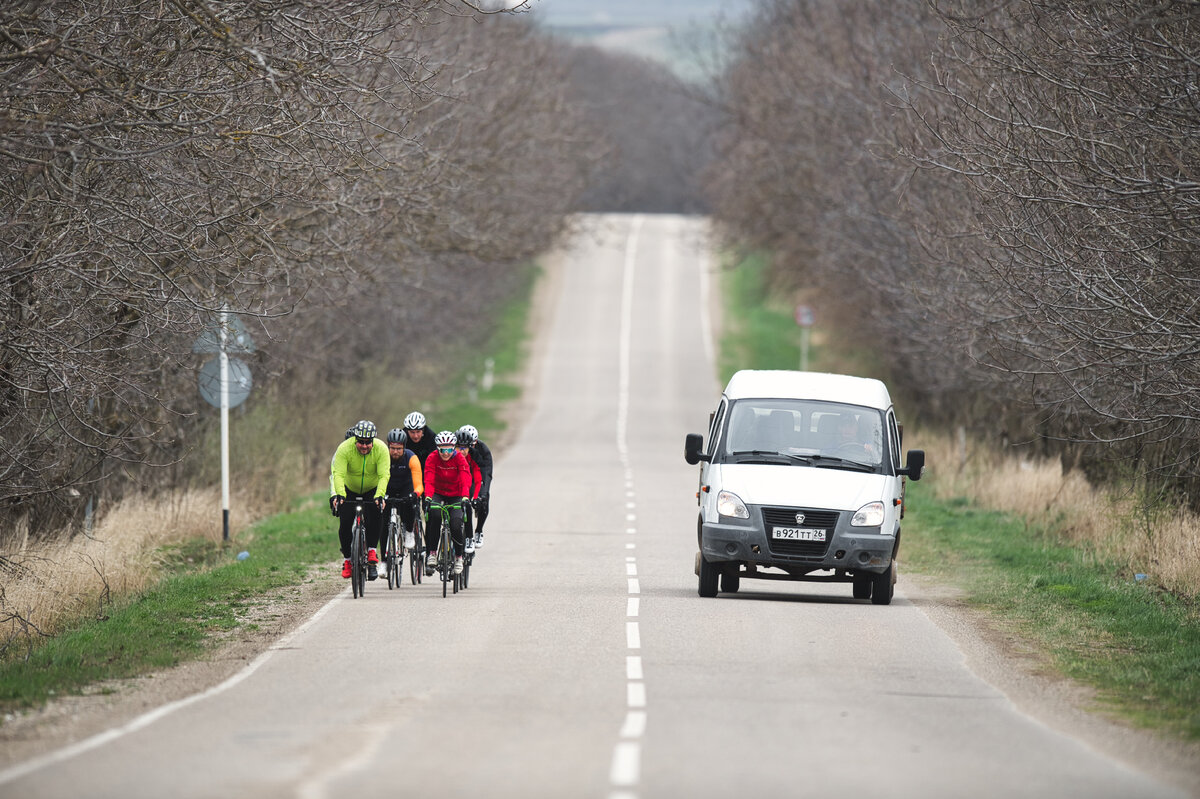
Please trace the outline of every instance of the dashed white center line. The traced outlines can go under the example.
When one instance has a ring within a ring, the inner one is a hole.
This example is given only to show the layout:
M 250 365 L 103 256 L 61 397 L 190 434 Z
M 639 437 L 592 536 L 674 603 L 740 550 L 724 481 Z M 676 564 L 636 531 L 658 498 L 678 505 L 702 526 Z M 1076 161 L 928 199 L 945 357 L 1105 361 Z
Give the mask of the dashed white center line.
M 616 435 L 618 451 L 624 467 L 626 498 L 626 534 L 636 535 L 636 505 L 633 476 L 629 461 L 627 441 L 630 383 L 631 315 L 633 296 L 633 277 L 638 236 L 644 218 L 637 216 L 633 221 L 625 246 L 619 337 L 619 372 Z M 613 752 L 610 775 L 611 789 L 608 799 L 638 799 L 636 789 L 640 778 L 641 738 L 646 728 L 646 688 L 642 678 L 642 663 L 640 655 L 626 655 L 627 686 L 627 713 Z M 640 613 L 639 587 L 636 558 L 631 555 L 626 557 L 627 593 L 626 619 L 636 619 Z M 640 630 L 638 621 L 626 621 L 626 650 L 641 650 Z M 626 543 L 626 550 L 634 549 L 634 543 Z
M 627 685 L 627 703 L 629 708 L 644 708 L 646 705 L 646 697 L 645 684 L 642 682 L 629 682 Z
M 621 737 L 632 739 L 639 738 L 644 734 L 646 726 L 646 712 L 637 710 L 630 710 L 626 715 L 625 721 L 620 732 Z
M 613 785 L 621 787 L 631 787 L 637 785 L 640 769 L 640 744 L 633 742 L 623 742 L 617 744 L 614 750 L 610 779 Z

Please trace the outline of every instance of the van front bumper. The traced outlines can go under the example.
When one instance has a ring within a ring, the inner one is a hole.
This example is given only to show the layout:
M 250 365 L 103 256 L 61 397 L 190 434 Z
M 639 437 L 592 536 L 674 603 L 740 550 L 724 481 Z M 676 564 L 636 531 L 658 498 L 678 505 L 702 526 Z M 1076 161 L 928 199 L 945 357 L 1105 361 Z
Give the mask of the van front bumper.
M 764 518 L 758 508 L 750 507 L 751 520 L 722 519 L 716 523 L 703 522 L 701 526 L 701 553 L 710 563 L 737 562 L 763 567 L 777 567 L 794 574 L 823 570 L 842 570 L 881 573 L 887 570 L 891 563 L 896 542 L 896 536 L 882 534 L 879 527 L 851 527 L 849 521 L 853 513 L 837 512 L 836 525 L 826 530 L 826 542 L 802 542 L 778 540 L 769 537 L 768 525 L 755 521 Z

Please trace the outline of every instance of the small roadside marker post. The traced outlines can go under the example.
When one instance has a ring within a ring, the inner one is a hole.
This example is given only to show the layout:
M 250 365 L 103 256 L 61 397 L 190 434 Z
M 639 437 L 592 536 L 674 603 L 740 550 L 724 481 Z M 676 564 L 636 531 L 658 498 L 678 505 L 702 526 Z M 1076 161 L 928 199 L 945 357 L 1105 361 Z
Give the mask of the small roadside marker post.
M 814 322 L 814 315 L 811 307 L 799 303 L 795 309 L 795 320 L 800 329 L 800 371 L 808 371 L 808 355 L 810 330 Z

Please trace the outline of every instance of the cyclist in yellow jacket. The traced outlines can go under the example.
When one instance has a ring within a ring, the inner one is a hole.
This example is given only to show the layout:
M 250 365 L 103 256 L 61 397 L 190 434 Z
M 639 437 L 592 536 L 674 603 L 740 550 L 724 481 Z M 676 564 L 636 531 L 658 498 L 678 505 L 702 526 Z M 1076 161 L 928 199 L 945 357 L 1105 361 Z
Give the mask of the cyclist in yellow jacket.
M 356 504 L 363 504 L 368 552 L 368 579 L 377 579 L 377 551 L 391 463 L 387 446 L 376 437 L 376 426 L 371 421 L 361 420 L 352 428 L 353 436 L 343 441 L 336 450 L 331 463 L 331 484 L 333 492 L 333 513 L 339 517 L 339 536 L 342 554 L 345 559 L 342 573 L 343 579 L 351 576 L 350 560 L 351 534 Z

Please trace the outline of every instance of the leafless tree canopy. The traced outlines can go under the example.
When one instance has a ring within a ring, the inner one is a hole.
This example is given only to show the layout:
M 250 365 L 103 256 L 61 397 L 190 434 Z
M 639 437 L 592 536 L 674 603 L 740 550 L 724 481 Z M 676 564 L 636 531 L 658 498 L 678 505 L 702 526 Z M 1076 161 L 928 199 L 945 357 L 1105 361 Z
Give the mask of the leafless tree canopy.
M 1198 218 L 1200 198 L 1200 5 L 1179 0 L 1150 4 L 1131 0 L 1009 0 L 984 6 L 964 0 L 829 3 L 816 0 L 774 0 L 764 3 L 722 88 L 734 122 L 724 141 L 722 168 L 713 183 L 719 218 L 735 237 L 774 250 L 778 275 L 817 286 L 855 318 L 865 340 L 881 342 L 907 389 L 940 417 L 1036 440 L 1100 470 L 1116 460 L 1153 473 L 1197 498 L 1200 427 Z
M 562 99 L 559 52 L 517 19 L 485 14 L 454 0 L 121 0 L 15 0 L 0 5 L 0 498 L 8 518 L 58 489 L 101 477 L 106 464 L 171 458 L 171 432 L 196 403 L 191 343 L 220 307 L 265 319 L 280 334 L 316 333 L 306 341 L 278 341 L 274 354 L 283 372 L 290 352 L 343 357 L 354 349 L 324 333 L 338 326 L 337 307 L 322 317 L 312 308 L 376 281 L 396 290 L 408 277 L 441 270 L 467 285 L 487 285 L 510 264 L 544 248 L 560 230 L 581 188 L 584 140 Z M 281 319 L 299 305 L 311 311 L 293 325 Z
M 683 82 L 661 64 L 645 59 L 583 46 L 573 50 L 569 75 L 572 96 L 596 133 L 604 157 L 596 162 L 582 200 L 584 210 L 602 212 L 703 213 L 707 211 L 701 177 L 712 157 L 713 137 L 718 117 L 717 110 L 700 96 L 704 88 Z

